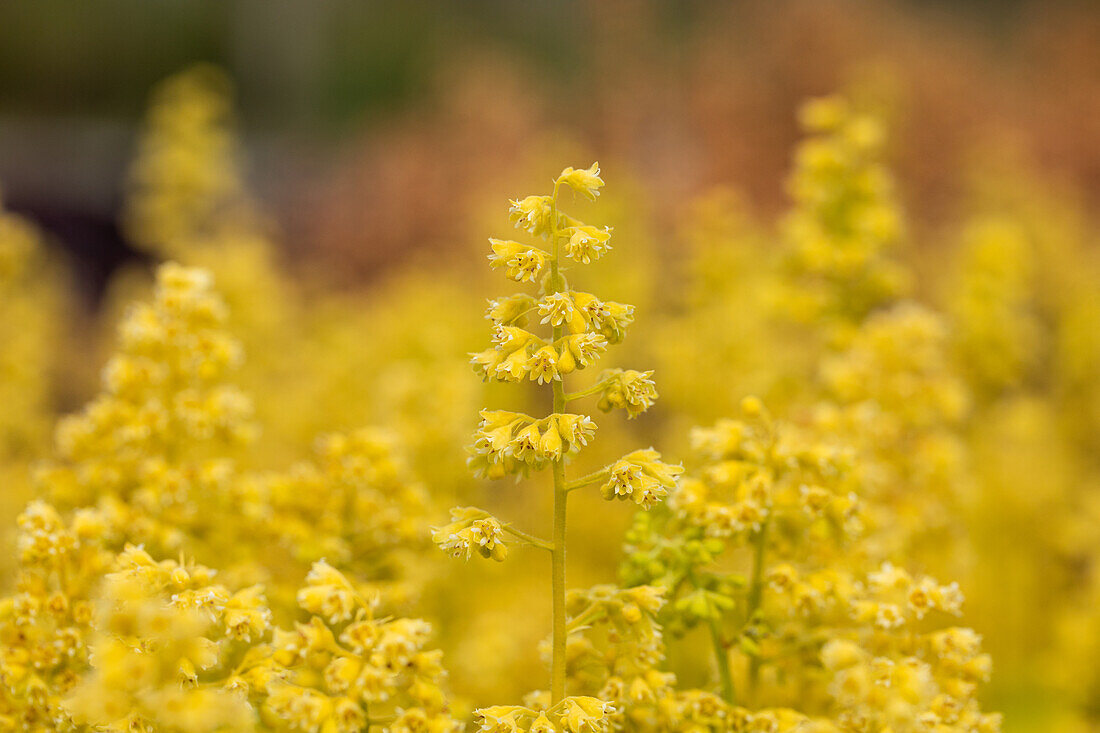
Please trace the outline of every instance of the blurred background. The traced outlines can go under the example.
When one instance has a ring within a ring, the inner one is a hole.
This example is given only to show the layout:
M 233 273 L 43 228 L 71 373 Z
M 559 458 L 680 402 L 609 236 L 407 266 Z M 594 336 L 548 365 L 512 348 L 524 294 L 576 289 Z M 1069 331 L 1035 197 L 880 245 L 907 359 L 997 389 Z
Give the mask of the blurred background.
M 76 262 L 80 289 L 93 304 L 108 271 L 130 254 L 116 228 L 127 168 L 150 91 L 158 81 L 200 60 L 225 68 L 235 85 L 249 183 L 279 224 L 287 258 L 322 264 L 355 283 L 426 250 L 444 249 L 464 231 L 471 196 L 513 190 L 507 177 L 523 177 L 515 161 L 539 155 L 532 144 L 553 135 L 645 180 L 665 218 L 680 202 L 716 184 L 733 186 L 761 211 L 776 211 L 784 202 L 782 182 L 797 133 L 794 110 L 807 97 L 861 84 L 890 100 L 892 160 L 915 220 L 932 221 L 953 215 L 972 157 L 1009 145 L 1050 174 L 1073 182 L 1094 202 L 1100 188 L 1100 14 L 1094 3 L 1004 1 L 936 2 L 536 2 L 400 3 L 320 2 L 105 2 L 94 7 L 73 0 L 50 4 L 12 3 L 0 10 L 0 169 L 8 207 L 39 222 Z
M 915 292 L 950 309 L 958 258 L 971 221 L 995 211 L 1014 215 L 1037 273 L 1020 296 L 1037 330 L 1050 334 L 993 388 L 973 377 L 979 416 L 964 430 L 986 492 L 965 506 L 967 552 L 927 563 L 959 578 L 972 601 L 967 619 L 986 637 L 997 667 L 987 707 L 1007 711 L 1005 730 L 1094 730 L 1100 719 L 1100 387 L 1095 212 L 1100 203 L 1100 4 L 1049 1 L 857 2 L 643 0 L 418 2 L 68 0 L 0 5 L 0 201 L 40 231 L 49 263 L 33 276 L 50 282 L 51 319 L 24 321 L 22 311 L 8 310 L 1 331 L 37 422 L 22 420 L 5 440 L 12 457 L 3 508 L 6 526 L 32 490 L 26 467 L 50 452 L 50 423 L 94 395 L 123 303 L 145 294 L 152 263 L 168 256 L 211 267 L 225 292 L 250 360 L 243 381 L 254 394 L 279 393 L 280 400 L 258 400 L 265 454 L 253 461 L 301 455 L 316 432 L 379 423 L 403 437 L 413 466 L 444 505 L 454 498 L 503 506 L 526 501 L 479 487 L 464 473 L 462 448 L 487 397 L 461 356 L 485 347 L 484 297 L 503 291 L 484 271 L 485 236 L 508 233 L 505 198 L 542 190 L 560 167 L 599 161 L 608 181 L 602 220 L 616 224 L 616 254 L 623 259 L 602 272 L 611 297 L 639 304 L 639 331 L 653 329 L 636 351 L 665 369 L 669 409 L 645 424 L 609 433 L 607 451 L 649 440 L 686 452 L 686 429 L 728 414 L 746 392 L 759 388 L 753 371 L 783 358 L 766 350 L 749 358 L 731 330 L 723 352 L 701 356 L 689 351 L 679 373 L 658 339 L 674 346 L 694 332 L 678 316 L 702 302 L 727 317 L 739 279 L 714 243 L 732 232 L 766 253 L 779 248 L 770 223 L 790 207 L 785 185 L 800 136 L 795 112 L 806 98 L 839 92 L 874 110 L 887 129 L 886 158 L 907 216 L 907 257 L 917 276 Z M 215 89 L 212 114 L 229 131 L 211 147 L 234 213 L 225 251 L 179 253 L 142 227 L 134 192 L 150 174 L 148 140 L 174 132 L 164 128 L 158 109 L 188 96 L 163 81 L 198 67 L 194 89 Z M 514 670 L 539 670 L 539 661 L 516 662 L 543 637 L 545 618 L 514 630 L 505 621 L 517 612 L 494 601 L 436 600 L 424 615 L 454 622 L 442 634 L 459 693 L 488 702 Z M 587 549 L 578 549 L 576 583 L 613 581 L 621 535 L 604 531 Z M 542 583 L 493 568 L 455 571 L 456 581 L 542 593 Z M 701 386 L 693 357 L 729 370 L 707 377 L 730 392 L 719 397 Z M 721 210 L 721 236 L 700 247 L 699 217 Z M 662 273 L 694 285 L 690 298 L 673 294 Z M 631 511 L 615 507 L 614 526 L 626 527 Z

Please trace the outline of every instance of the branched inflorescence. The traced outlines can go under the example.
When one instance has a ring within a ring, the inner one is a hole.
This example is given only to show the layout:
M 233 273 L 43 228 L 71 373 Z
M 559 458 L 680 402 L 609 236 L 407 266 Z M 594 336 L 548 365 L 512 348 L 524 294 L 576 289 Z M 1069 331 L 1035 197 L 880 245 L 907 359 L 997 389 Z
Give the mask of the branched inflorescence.
M 756 398 L 747 398 L 742 420 L 724 420 L 693 435 L 701 467 L 681 483 L 660 513 L 638 515 L 628 538 L 628 558 L 623 567 L 624 581 L 669 587 L 671 597 L 658 618 L 678 635 L 699 624 L 708 628 L 714 647 L 722 695 L 732 717 L 747 716 L 755 725 L 766 718 L 785 715 L 811 730 L 998 731 L 1001 716 L 981 712 L 976 696 L 978 685 L 988 680 L 991 660 L 980 650 L 980 637 L 969 629 L 934 624 L 931 620 L 961 615 L 963 596 L 957 583 L 941 584 L 931 577 L 914 575 L 878 556 L 873 534 L 865 534 L 859 472 L 853 471 L 854 452 L 811 427 L 775 421 Z M 722 554 L 736 559 L 733 564 L 718 560 Z
M 44 492 L 58 504 L 33 501 L 19 517 L 14 591 L 0 601 L 0 726 L 16 730 L 199 731 L 299 730 L 317 733 L 364 731 L 454 733 L 461 725 L 449 714 L 440 652 L 429 648 L 430 626 L 421 620 L 381 614 L 402 601 L 394 586 L 405 579 L 403 561 L 422 534 L 426 494 L 410 476 L 388 434 L 368 428 L 319 438 L 313 458 L 284 471 L 257 473 L 237 466 L 243 441 L 253 435 L 248 398 L 227 380 L 241 353 L 225 327 L 226 311 L 207 272 L 170 263 L 160 267 L 152 303 L 134 306 L 121 327 L 119 350 L 104 369 L 103 390 L 83 411 L 62 421 L 58 434 L 58 459 L 39 472 Z M 310 619 L 289 629 L 275 624 L 296 617 L 301 609 Z M 196 557 L 217 559 L 221 572 L 197 562 Z M 354 571 L 367 581 L 353 581 L 338 568 Z
M 567 636 L 588 629 L 578 618 L 590 619 L 583 592 L 568 604 L 565 589 L 565 536 L 567 496 L 574 490 L 597 485 L 605 499 L 629 500 L 647 509 L 664 498 L 675 486 L 681 467 L 665 463 L 654 449 L 634 451 L 596 472 L 570 482 L 566 475 L 566 463 L 591 442 L 597 426 L 588 415 L 566 412 L 567 404 L 595 395 L 600 410 L 623 409 L 631 419 L 646 411 L 658 397 L 650 371 L 605 369 L 591 386 L 571 393 L 565 389 L 566 376 L 593 366 L 610 345 L 621 343 L 634 319 L 634 306 L 606 300 L 573 288 L 566 278 L 567 263 L 588 264 L 610 251 L 611 228 L 591 226 L 561 211 L 558 195 L 564 187 L 593 202 L 604 184 L 596 164 L 587 169 L 566 168 L 555 181 L 551 195 L 534 195 L 511 202 L 510 220 L 541 243 L 527 244 L 512 240 L 490 239 L 490 266 L 516 282 L 538 284 L 537 294 L 520 293 L 491 300 L 485 317 L 493 324 L 493 347 L 471 356 L 474 369 L 486 380 L 545 385 L 550 393 L 552 412 L 544 418 L 506 410 L 483 410 L 468 462 L 477 476 L 495 479 L 513 475 L 518 479 L 549 468 L 553 476 L 554 516 L 552 539 L 541 539 L 474 507 L 453 509 L 451 524 L 435 529 L 433 540 L 448 554 L 465 559 L 475 554 L 498 560 L 506 558 L 510 541 L 549 550 L 552 560 L 553 631 L 551 645 L 551 683 L 549 693 L 534 693 L 528 707 L 507 706 L 481 709 L 478 714 L 484 731 L 597 731 L 610 726 L 616 709 L 612 701 L 589 696 L 567 697 Z M 659 641 L 659 632 L 645 632 L 637 625 L 652 621 L 661 594 L 654 588 L 643 606 L 634 605 L 622 630 Z
M 791 246 L 787 265 L 796 282 L 787 295 L 790 306 L 805 320 L 858 321 L 875 307 L 904 293 L 910 286 L 910 274 L 888 255 L 901 238 L 903 225 L 891 175 L 878 158 L 886 135 L 877 116 L 858 113 L 840 96 L 812 100 L 801 109 L 801 125 L 812 137 L 799 146 L 788 189 L 794 205 L 784 222 L 784 234 Z

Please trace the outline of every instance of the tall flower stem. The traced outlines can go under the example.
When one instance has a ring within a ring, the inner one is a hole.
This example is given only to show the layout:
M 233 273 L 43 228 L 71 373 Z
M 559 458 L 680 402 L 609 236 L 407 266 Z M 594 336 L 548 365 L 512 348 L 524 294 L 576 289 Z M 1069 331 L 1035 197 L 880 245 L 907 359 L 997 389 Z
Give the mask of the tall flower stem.
M 754 538 L 754 549 L 753 568 L 747 604 L 746 622 L 751 623 L 762 602 L 764 586 L 764 568 L 768 531 L 771 518 L 769 514 Z M 754 656 L 750 659 L 749 668 L 749 678 L 750 694 L 754 695 L 759 674 L 760 661 L 758 656 Z
M 722 638 L 717 619 L 711 618 L 708 622 L 722 687 L 722 695 L 724 700 L 731 705 L 735 704 L 735 692 L 729 660 L 729 651 Z
M 553 652 L 551 682 L 551 700 L 555 704 L 565 696 L 565 674 L 567 622 L 565 604 L 565 571 L 566 511 L 568 494 L 565 487 L 564 460 L 560 459 L 554 462 L 553 470 L 554 488 L 553 550 L 552 555 Z M 559 398 L 560 388 L 555 382 L 555 412 L 561 411 L 564 402 Z
M 568 493 L 565 474 L 564 455 L 553 462 L 553 477 L 554 499 L 551 578 L 553 627 L 552 634 L 551 698 L 554 705 L 565 697 L 567 620 L 565 607 L 566 519 Z M 547 289 L 557 293 L 561 288 L 562 282 L 558 267 L 559 251 L 556 204 L 559 187 L 557 181 L 554 187 L 551 204 L 550 236 L 552 243 L 551 273 Z M 566 401 L 563 378 L 552 379 L 553 413 L 564 413 Z M 563 335 L 564 329 L 561 325 L 553 327 L 553 338 L 556 343 Z
M 728 648 L 722 637 L 719 619 L 712 616 L 708 620 L 708 625 L 715 654 L 715 660 L 719 673 L 722 689 L 722 698 L 731 705 L 735 704 L 736 695 L 730 665 Z M 689 572 L 687 579 L 696 589 L 701 588 L 693 572 Z

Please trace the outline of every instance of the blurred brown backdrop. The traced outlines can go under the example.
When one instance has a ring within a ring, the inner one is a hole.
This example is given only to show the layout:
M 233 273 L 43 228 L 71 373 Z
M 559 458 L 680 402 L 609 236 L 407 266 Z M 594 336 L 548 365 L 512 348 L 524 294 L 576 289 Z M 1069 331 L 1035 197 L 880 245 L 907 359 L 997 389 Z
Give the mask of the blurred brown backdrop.
M 226 66 L 236 83 L 253 184 L 280 222 L 290 257 L 328 265 L 355 282 L 417 251 L 444 249 L 466 232 L 474 194 L 507 194 L 515 162 L 548 145 L 566 145 L 648 180 L 663 217 L 672 216 L 686 197 L 716 184 L 730 184 L 765 212 L 782 205 L 782 180 L 796 132 L 792 113 L 800 99 L 842 88 L 873 96 L 893 114 L 893 157 L 908 205 L 927 223 L 950 217 L 974 156 L 1017 149 L 1020 159 L 1082 188 L 1092 200 L 1100 196 L 1100 10 L 1096 3 L 1032 2 L 883 3 L 848 0 L 725 3 L 582 0 L 563 2 L 366 3 L 356 2 L 145 2 L 110 0 L 92 5 L 71 0 L 53 3 L 6 3 L 0 10 L 0 177 L 8 206 L 39 221 L 72 253 L 82 274 L 80 286 L 93 303 L 107 273 L 130 254 L 115 225 L 125 168 L 148 90 L 160 79 L 200 59 Z

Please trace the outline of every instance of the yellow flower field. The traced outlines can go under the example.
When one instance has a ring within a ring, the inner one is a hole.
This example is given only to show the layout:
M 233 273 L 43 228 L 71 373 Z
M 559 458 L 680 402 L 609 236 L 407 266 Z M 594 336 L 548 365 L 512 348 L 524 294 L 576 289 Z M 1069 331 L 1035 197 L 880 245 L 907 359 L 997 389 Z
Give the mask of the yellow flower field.
M 809 99 L 800 108 L 783 213 L 762 215 L 725 187 L 690 197 L 667 237 L 650 204 L 662 183 L 594 152 L 557 161 L 558 144 L 507 169 L 466 171 L 471 179 L 539 180 L 539 187 L 476 202 L 484 229 L 356 288 L 286 260 L 276 219 L 247 183 L 228 76 L 205 64 L 170 76 L 154 89 L 128 172 L 121 231 L 146 260 L 113 274 L 98 314 L 83 315 L 66 282 L 68 264 L 26 216 L 0 211 L 0 539 L 0 730 L 600 733 L 612 731 L 930 733 L 1100 729 L 1100 262 L 1095 215 L 1015 168 L 975 176 L 960 221 L 934 227 L 908 214 L 886 151 L 895 132 L 888 109 L 854 92 Z M 57 407 L 57 380 L 97 386 L 70 409 Z

